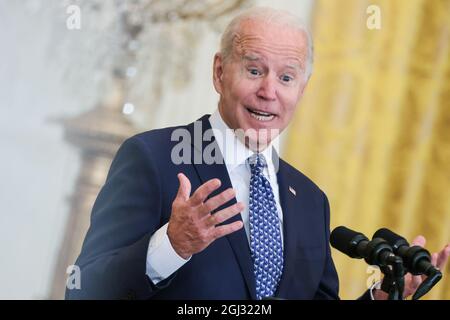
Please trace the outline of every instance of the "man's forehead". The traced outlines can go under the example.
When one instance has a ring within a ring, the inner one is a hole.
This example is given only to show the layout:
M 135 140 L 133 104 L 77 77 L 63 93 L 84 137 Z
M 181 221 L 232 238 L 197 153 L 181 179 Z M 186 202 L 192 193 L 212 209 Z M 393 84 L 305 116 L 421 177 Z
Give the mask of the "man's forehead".
M 268 62 L 266 55 L 260 54 L 256 52 L 249 51 L 242 54 L 242 60 L 250 62 L 255 62 L 267 64 Z M 283 66 L 284 67 L 293 69 L 297 69 L 303 65 L 301 59 L 299 58 L 290 58 L 288 55 L 287 57 L 279 56 L 279 61 Z
M 307 54 L 307 49 L 300 46 L 278 45 L 280 44 L 268 42 L 262 39 L 236 38 L 233 45 L 233 50 L 236 57 L 245 61 L 250 61 L 268 63 L 270 59 L 271 61 L 274 60 L 287 66 L 292 66 L 293 68 L 304 67 Z
M 262 52 L 287 60 L 295 61 L 303 63 L 307 54 L 307 39 L 305 33 L 290 27 L 286 27 L 253 21 L 243 22 L 234 35 L 233 42 L 233 49 L 238 56 L 251 60 L 254 60 L 263 58 Z

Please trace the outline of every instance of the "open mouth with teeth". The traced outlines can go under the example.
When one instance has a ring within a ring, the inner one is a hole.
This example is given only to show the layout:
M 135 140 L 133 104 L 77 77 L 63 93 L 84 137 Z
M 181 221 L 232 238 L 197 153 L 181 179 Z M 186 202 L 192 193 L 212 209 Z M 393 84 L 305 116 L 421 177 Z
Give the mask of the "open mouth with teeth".
M 246 107 L 247 110 L 251 116 L 259 121 L 270 121 L 274 119 L 275 117 L 275 115 L 273 114 L 257 110 L 252 108 Z

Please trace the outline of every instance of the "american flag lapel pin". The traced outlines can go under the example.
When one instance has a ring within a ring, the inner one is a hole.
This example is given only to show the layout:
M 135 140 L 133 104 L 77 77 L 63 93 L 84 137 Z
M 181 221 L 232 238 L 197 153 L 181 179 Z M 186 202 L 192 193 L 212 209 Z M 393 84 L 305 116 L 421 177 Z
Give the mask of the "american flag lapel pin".
M 296 195 L 296 190 L 291 186 L 289 186 L 289 190 L 295 197 Z

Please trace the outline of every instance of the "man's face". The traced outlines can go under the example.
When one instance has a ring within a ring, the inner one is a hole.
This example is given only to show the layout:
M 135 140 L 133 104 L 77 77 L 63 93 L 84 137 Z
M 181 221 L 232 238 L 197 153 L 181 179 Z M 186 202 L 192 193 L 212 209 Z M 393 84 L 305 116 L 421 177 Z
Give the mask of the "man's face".
M 231 129 L 253 129 L 260 131 L 275 129 L 266 143 L 275 138 L 280 132 L 286 128 L 293 116 L 306 84 L 305 72 L 307 53 L 307 39 L 304 33 L 294 29 L 273 24 L 266 24 L 260 21 L 248 20 L 242 23 L 233 43 L 233 51 L 231 57 L 225 61 L 217 53 L 214 63 L 214 86 L 220 95 L 219 110 L 224 120 Z M 256 136 L 251 136 L 250 141 L 255 140 Z

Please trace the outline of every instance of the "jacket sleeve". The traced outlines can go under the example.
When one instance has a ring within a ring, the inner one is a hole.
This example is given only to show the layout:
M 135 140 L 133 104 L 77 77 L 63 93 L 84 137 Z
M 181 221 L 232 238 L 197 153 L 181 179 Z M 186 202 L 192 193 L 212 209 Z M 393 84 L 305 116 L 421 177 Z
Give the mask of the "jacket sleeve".
M 334 300 L 339 299 L 338 290 L 339 292 L 339 284 L 338 275 L 334 263 L 332 259 L 330 247 L 329 243 L 330 233 L 330 211 L 328 199 L 324 193 L 322 193 L 324 201 L 324 218 L 325 223 L 324 225 L 325 231 L 324 233 L 326 237 L 325 241 L 326 245 L 326 261 L 325 266 L 319 286 L 318 290 L 315 295 L 314 299 L 325 300 L 323 299 L 329 300 L 333 299 Z
M 105 183 L 96 200 L 91 213 L 91 223 L 78 258 L 76 264 L 80 269 L 80 289 L 66 289 L 66 299 L 147 299 L 169 284 L 174 275 L 154 286 L 146 274 L 146 264 L 147 252 L 151 235 L 161 226 L 161 186 L 157 169 L 152 161 L 149 148 L 136 136 L 125 141 L 119 149 L 113 161 Z

